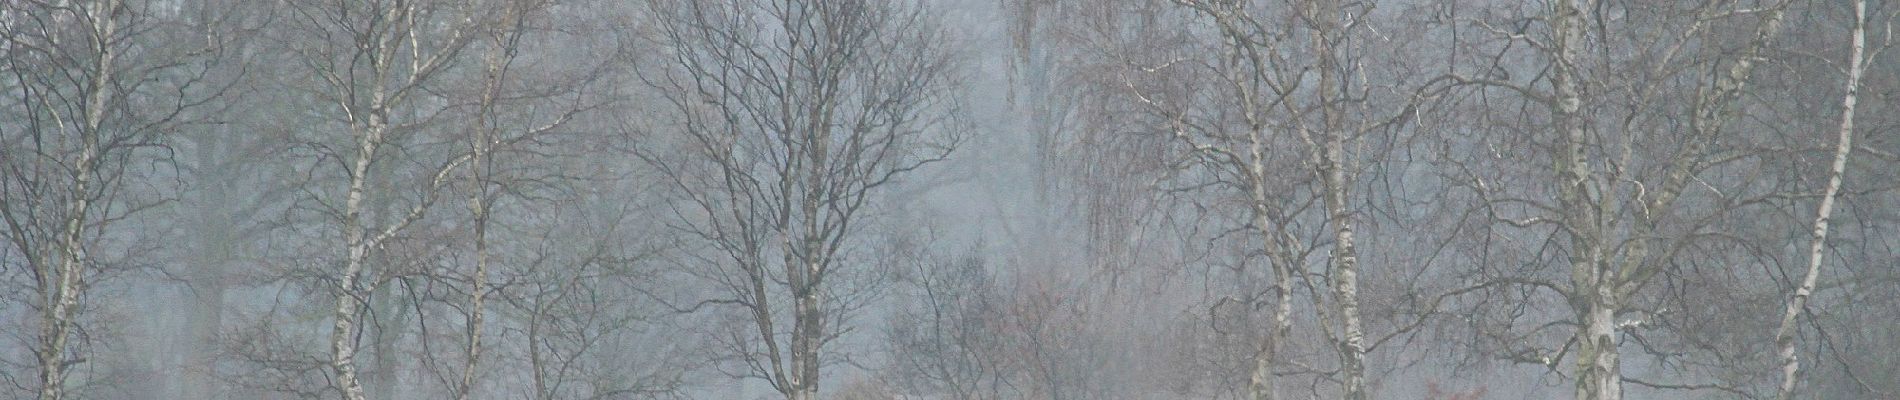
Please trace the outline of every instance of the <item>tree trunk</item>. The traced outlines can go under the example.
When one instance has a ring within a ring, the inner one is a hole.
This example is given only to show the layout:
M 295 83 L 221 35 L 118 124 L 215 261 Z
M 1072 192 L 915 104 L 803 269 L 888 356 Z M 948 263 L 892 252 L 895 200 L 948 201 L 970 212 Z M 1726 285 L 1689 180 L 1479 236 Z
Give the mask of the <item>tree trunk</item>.
M 1275 384 L 1277 380 L 1272 371 L 1273 362 L 1278 354 L 1278 347 L 1286 341 L 1291 325 L 1292 303 L 1292 293 L 1290 289 L 1293 281 L 1289 267 L 1275 266 L 1274 271 L 1276 283 L 1279 287 L 1276 306 L 1267 333 L 1261 336 L 1260 349 L 1256 352 L 1252 369 L 1249 378 L 1247 392 L 1251 400 L 1270 400 L 1277 397 Z
M 1342 338 L 1338 345 L 1341 356 L 1342 384 L 1346 400 L 1365 400 L 1367 396 L 1364 369 L 1364 335 L 1359 311 L 1356 250 L 1350 210 L 1345 206 L 1348 192 L 1343 163 L 1340 159 L 1343 152 L 1343 134 L 1335 133 L 1326 146 L 1325 167 L 1326 200 L 1334 229 L 1335 244 L 1332 265 L 1332 280 L 1343 326 Z
M 485 190 L 478 190 L 470 205 L 476 216 L 474 241 L 475 247 L 475 270 L 471 278 L 473 285 L 470 295 L 469 316 L 467 323 L 467 331 L 468 339 L 465 350 L 465 362 L 456 396 L 457 400 L 467 400 L 474 388 L 476 374 L 482 350 L 485 299 L 487 290 L 488 256 L 486 237 L 487 213 L 487 205 L 483 198 L 487 195 Z M 478 166 L 483 153 L 479 150 L 476 156 Z M 478 178 L 477 185 L 485 183 Z M 474 170 L 482 170 L 479 166 Z
M 1261 342 L 1255 354 L 1247 388 L 1248 397 L 1253 400 L 1268 400 L 1276 398 L 1276 378 L 1273 374 L 1272 368 L 1280 346 L 1284 344 L 1291 327 L 1294 276 L 1292 271 L 1294 265 L 1273 226 L 1266 203 L 1264 182 L 1256 178 L 1252 183 L 1255 187 L 1251 194 L 1253 198 L 1253 223 L 1261 236 L 1263 249 L 1268 256 L 1270 270 L 1274 276 L 1276 288 L 1276 304 L 1265 334 L 1261 335 Z M 1264 173 L 1265 169 L 1263 164 L 1256 162 L 1249 169 L 1256 174 Z M 1262 146 L 1255 145 L 1257 151 Z
M 358 138 L 356 158 L 351 167 L 350 183 L 344 206 L 343 231 L 347 252 L 343 270 L 339 275 L 330 341 L 331 353 L 331 367 L 336 377 L 336 384 L 346 400 L 366 400 L 355 363 L 356 347 L 353 341 L 362 301 L 359 280 L 369 256 L 369 239 L 364 231 L 361 219 L 372 161 L 377 149 L 383 127 L 380 117 L 372 113 L 370 124 L 363 136 Z
M 1621 398 L 1619 351 L 1615 337 L 1615 315 L 1619 306 L 1617 295 L 1617 276 L 1608 268 L 1600 223 L 1601 208 L 1590 197 L 1593 175 L 1586 151 L 1590 147 L 1587 117 L 1582 115 L 1583 91 L 1580 86 L 1583 76 L 1579 64 L 1586 33 L 1584 10 L 1594 9 L 1589 0 L 1563 0 L 1552 2 L 1549 19 L 1554 37 L 1551 82 L 1553 88 L 1552 117 L 1558 134 L 1562 136 L 1555 166 L 1559 201 L 1564 210 L 1562 222 L 1570 232 L 1571 306 L 1576 310 L 1579 326 L 1574 338 L 1578 346 L 1574 371 L 1577 400 L 1617 400 Z
M 1584 324 L 1577 336 L 1578 349 L 1576 363 L 1576 400 L 1615 400 L 1621 398 L 1619 353 L 1615 339 L 1615 325 L 1614 316 L 1617 308 L 1612 289 L 1607 285 L 1600 285 L 1591 296 L 1588 305 L 1579 316 Z
M 1275 377 L 1272 372 L 1273 361 L 1290 325 L 1292 293 L 1292 266 L 1279 243 L 1279 236 L 1271 217 L 1264 177 L 1267 172 L 1263 159 L 1265 152 L 1265 143 L 1260 131 L 1260 127 L 1256 125 L 1249 130 L 1249 152 L 1252 162 L 1247 166 L 1252 223 L 1258 232 L 1271 271 L 1275 276 L 1277 303 L 1266 334 L 1261 335 L 1261 342 L 1254 356 L 1253 365 L 1248 382 L 1247 392 L 1251 400 L 1269 400 L 1275 398 Z
M 85 220 L 90 208 L 92 169 L 96 163 L 97 139 L 88 131 L 85 138 L 72 191 L 74 202 L 69 210 L 61 236 L 61 258 L 52 274 L 53 280 L 50 290 L 49 304 L 43 307 L 38 354 L 40 378 L 39 400 L 62 400 L 65 395 L 66 349 L 71 332 L 81 284 L 80 277 L 87 257 L 83 242 Z
M 819 356 L 822 337 L 822 312 L 818 290 L 808 279 L 802 292 L 795 298 L 793 348 L 792 361 L 793 367 L 790 392 L 787 397 L 791 400 L 818 400 L 818 384 L 820 380 Z
M 456 400 L 467 400 L 473 390 L 481 356 L 486 295 L 488 290 L 488 253 L 486 235 L 490 214 L 488 198 L 488 187 L 492 162 L 490 153 L 496 127 L 489 121 L 494 117 L 505 77 L 507 64 L 511 62 L 514 54 L 513 39 L 518 32 L 514 25 L 525 11 L 522 2 L 510 2 L 493 39 L 496 47 L 491 49 L 485 60 L 485 75 L 478 112 L 474 119 L 473 135 L 470 139 L 470 177 L 471 190 L 469 204 L 473 226 L 473 241 L 475 256 L 466 332 L 465 361 L 459 385 L 456 389 Z
M 1782 378 L 1776 399 L 1787 400 L 1793 397 L 1798 383 L 1799 364 L 1795 339 L 1797 321 L 1812 293 L 1821 270 L 1829 227 L 1829 220 L 1837 197 L 1841 188 L 1847 160 L 1851 152 L 1858 91 L 1865 66 L 1864 62 L 1866 7 L 1866 0 L 1859 0 L 1854 3 L 1856 21 L 1851 35 L 1848 73 L 1838 133 L 1838 141 L 1825 190 L 1818 207 L 1816 218 L 1812 225 L 1812 241 L 1809 249 L 1807 268 L 1800 283 L 1787 303 L 1775 337 L 1781 369 Z
M 1335 243 L 1331 257 L 1331 282 L 1342 325 L 1341 337 L 1336 345 L 1340 360 L 1343 398 L 1347 400 L 1365 400 L 1367 396 L 1364 367 L 1364 336 L 1358 301 L 1357 258 L 1352 213 L 1348 206 L 1351 184 L 1346 172 L 1345 149 L 1347 136 L 1343 113 L 1335 96 L 1344 95 L 1346 84 L 1339 79 L 1338 45 L 1343 39 L 1338 22 L 1340 7 L 1337 0 L 1318 0 L 1311 3 L 1310 18 L 1316 23 L 1313 39 L 1317 54 L 1319 81 L 1318 93 L 1323 121 L 1322 143 L 1313 149 L 1321 181 L 1324 200 Z
M 74 180 L 69 193 L 73 202 L 68 209 L 60 237 L 60 259 L 52 276 L 48 301 L 43 307 L 38 355 L 40 380 L 39 400 L 60 400 L 64 398 L 67 362 L 66 351 L 73 326 L 80 293 L 85 288 L 81 280 L 88 258 L 84 240 L 95 189 L 93 185 L 100 161 L 100 135 L 113 86 L 115 55 L 110 43 L 118 36 L 116 18 L 120 4 L 116 1 L 105 1 L 88 10 L 89 18 L 94 24 L 90 44 L 97 55 L 90 67 L 92 73 L 87 83 L 84 120 L 79 132 L 82 148 L 73 168 Z

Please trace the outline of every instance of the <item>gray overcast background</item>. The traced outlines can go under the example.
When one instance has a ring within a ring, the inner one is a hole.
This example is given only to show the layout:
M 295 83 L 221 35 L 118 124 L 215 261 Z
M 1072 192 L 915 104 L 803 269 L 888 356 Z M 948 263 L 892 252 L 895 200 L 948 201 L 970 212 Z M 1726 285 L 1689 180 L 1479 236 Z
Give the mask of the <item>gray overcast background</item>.
M 1111 0 L 0 0 L 0 399 L 1521 399 L 1891 399 L 1900 397 L 1900 192 L 1896 59 L 1888 52 L 1900 6 L 1883 0 Z

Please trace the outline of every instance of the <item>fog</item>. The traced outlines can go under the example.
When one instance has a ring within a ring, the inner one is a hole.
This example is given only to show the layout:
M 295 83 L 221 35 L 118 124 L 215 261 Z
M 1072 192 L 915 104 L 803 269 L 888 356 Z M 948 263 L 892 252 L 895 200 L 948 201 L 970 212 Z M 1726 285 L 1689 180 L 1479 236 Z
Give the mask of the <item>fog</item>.
M 1900 175 L 1900 103 L 1892 37 L 1900 6 L 1883 1 L 1333 0 L 0 0 L 0 362 L 0 398 L 39 399 L 1588 399 L 1880 399 L 1900 397 Z

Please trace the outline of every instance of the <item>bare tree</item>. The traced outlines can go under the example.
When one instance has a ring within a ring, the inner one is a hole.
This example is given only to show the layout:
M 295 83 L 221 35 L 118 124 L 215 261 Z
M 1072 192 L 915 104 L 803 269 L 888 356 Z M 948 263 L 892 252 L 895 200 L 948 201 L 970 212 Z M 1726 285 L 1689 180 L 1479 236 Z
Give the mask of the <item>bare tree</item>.
M 895 358 L 886 378 L 905 393 L 918 395 L 941 394 L 956 399 L 992 399 L 1004 397 L 1004 388 L 1009 386 L 1006 343 L 1001 326 L 1005 321 L 1002 299 L 987 265 L 975 249 L 954 257 L 937 256 L 919 243 L 907 243 L 903 248 L 891 251 L 895 263 L 912 267 L 898 279 L 912 287 L 913 299 L 892 318 L 887 333 Z
M 1133 108 L 1154 117 L 1147 123 L 1181 155 L 1171 176 L 1185 192 L 1219 187 L 1237 192 L 1248 209 L 1248 228 L 1273 274 L 1276 307 L 1255 359 L 1249 390 L 1252 398 L 1273 398 L 1275 346 L 1288 342 L 1298 285 L 1310 286 L 1321 332 L 1338 357 L 1337 381 L 1345 398 L 1367 398 L 1364 359 L 1367 347 L 1359 297 L 1355 182 L 1364 136 L 1396 127 L 1410 113 L 1413 96 L 1380 71 L 1370 71 L 1359 58 L 1370 51 L 1373 4 L 1307 1 L 1278 4 L 1208 1 L 1175 1 L 1177 5 L 1210 24 L 1215 37 L 1203 38 L 1191 31 L 1175 34 L 1200 54 L 1135 47 L 1129 51 L 1159 50 L 1159 54 L 1115 54 L 1126 66 L 1116 72 Z M 1308 254 L 1326 250 L 1324 273 L 1308 274 Z M 1315 241 L 1307 226 L 1322 226 L 1328 239 Z
M 849 330 L 846 308 L 858 289 L 841 280 L 840 268 L 865 268 L 848 256 L 856 232 L 869 223 L 867 211 L 885 186 L 951 153 L 962 135 L 950 118 L 950 91 L 957 83 L 942 29 L 935 26 L 921 5 L 909 2 L 845 1 L 733 1 L 657 2 L 651 9 L 669 65 L 643 76 L 676 115 L 669 128 L 658 130 L 663 144 L 645 147 L 640 156 L 661 170 L 680 197 L 673 204 L 680 230 L 694 236 L 717 255 L 699 259 L 705 277 L 731 296 L 711 301 L 744 310 L 750 332 L 730 350 L 752 377 L 762 378 L 788 399 L 817 398 L 825 345 Z
M 164 152 L 168 133 L 199 120 L 187 111 L 201 106 L 227 88 L 222 79 L 208 76 L 229 38 L 204 30 L 208 25 L 176 16 L 176 3 L 108 0 L 104 1 L 27 1 L 0 3 L 0 53 L 6 61 L 0 65 L 0 88 L 8 92 L 0 109 L 0 185 L 0 218 L 5 220 L 6 272 L 30 277 L 30 298 L 23 302 L 37 313 L 33 337 L 34 378 L 27 384 L 41 400 L 58 400 L 74 395 L 70 371 L 92 358 L 85 320 L 88 289 L 102 284 L 107 271 L 127 263 L 112 256 L 129 238 L 114 229 L 122 221 L 163 202 L 129 190 L 154 162 L 168 160 Z M 198 41 L 175 42 L 201 33 Z
M 628 201 L 628 192 L 603 191 L 569 197 L 585 207 L 531 213 L 530 219 L 500 226 L 524 230 L 517 241 L 499 243 L 526 244 L 505 264 L 513 267 L 496 271 L 497 286 L 491 295 L 496 303 L 496 356 L 489 362 L 513 373 L 496 373 L 491 380 L 514 383 L 509 386 L 526 398 L 539 400 L 568 399 L 676 398 L 685 378 L 699 365 L 683 358 L 693 341 L 689 330 L 661 322 L 665 308 L 650 296 L 665 276 L 652 260 L 662 246 L 641 243 L 661 227 L 637 223 L 649 215 Z
M 1436 398 L 1888 398 L 1900 392 L 1900 325 L 1900 236 L 1899 158 L 1900 82 L 1889 59 L 1900 2 L 1756 0 L 645 0 L 0 0 L 0 388 L 16 398 L 671 399 L 769 392 L 785 399 L 846 398 L 1235 399 L 1431 397 Z
M 1738 156 L 1720 150 L 1736 136 L 1738 103 L 1768 47 L 1779 34 L 1786 3 L 1723 2 L 1629 6 L 1584 0 L 1553 1 L 1532 16 L 1543 23 L 1542 30 L 1497 18 L 1472 19 L 1480 42 L 1494 45 L 1465 53 L 1485 59 L 1473 65 L 1459 64 L 1440 78 L 1455 85 L 1482 88 L 1479 95 L 1458 98 L 1488 102 L 1486 89 L 1520 97 L 1537 115 L 1487 104 L 1489 115 L 1531 123 L 1524 126 L 1553 136 L 1458 138 L 1447 143 L 1486 148 L 1491 153 L 1451 163 L 1479 198 L 1480 211 L 1494 228 L 1547 239 L 1542 242 L 1511 243 L 1510 263 L 1533 265 L 1553 263 L 1565 265 L 1564 275 L 1511 266 L 1485 267 L 1484 281 L 1521 293 L 1556 293 L 1574 314 L 1524 332 L 1482 334 L 1501 343 L 1500 358 L 1554 368 L 1568 356 L 1577 399 L 1619 399 L 1624 394 L 1619 333 L 1645 328 L 1661 308 L 1644 305 L 1644 291 L 1657 277 L 1693 258 L 1702 243 L 1728 240 L 1707 233 L 1711 222 L 1759 201 L 1708 184 L 1725 162 Z M 1525 73 L 1526 66 L 1503 61 L 1517 43 L 1528 44 L 1541 72 Z M 1573 326 L 1561 345 L 1533 346 L 1524 343 L 1547 337 L 1543 327 Z M 1506 156 L 1530 150 L 1550 169 L 1521 170 L 1517 165 L 1531 158 Z M 1647 382 L 1646 387 L 1697 388 L 1701 385 Z M 1620 57 L 1625 51 L 1658 55 L 1654 57 Z M 1641 17 L 1611 19 L 1605 16 L 1610 8 L 1616 14 Z M 1689 85 L 1672 79 L 1693 75 Z M 1484 121 L 1464 114 L 1453 118 Z M 1540 183 L 1525 186 L 1525 177 Z
M 1853 3 L 1853 24 L 1848 45 L 1849 53 L 1838 132 L 1838 138 L 1825 186 L 1812 225 L 1812 241 L 1807 254 L 1807 267 L 1800 282 L 1788 300 L 1774 338 L 1782 371 L 1776 399 L 1787 400 L 1794 396 L 1800 365 L 1797 356 L 1795 338 L 1796 322 L 1805 308 L 1820 275 L 1829 229 L 1829 220 L 1840 192 L 1849 156 L 1853 151 L 1854 121 L 1863 74 L 1867 67 L 1866 46 L 1867 5 L 1865 0 L 1858 0 Z
M 419 132 L 426 132 L 449 106 L 431 97 L 431 86 L 441 84 L 488 21 L 473 3 L 425 2 L 347 2 L 325 5 L 291 2 L 281 41 L 297 52 L 302 69 L 296 76 L 308 84 L 290 86 L 334 107 L 325 111 L 334 136 L 348 140 L 313 140 L 308 146 L 318 154 L 320 166 L 334 161 L 343 169 L 341 190 L 313 185 L 305 190 L 340 235 L 338 269 L 327 274 L 334 307 L 331 311 L 332 328 L 328 342 L 334 385 L 346 399 L 361 400 L 367 398 L 358 375 L 356 342 L 362 323 L 362 309 L 378 286 L 398 275 L 390 268 L 371 265 L 384 246 L 425 215 L 453 177 L 455 169 L 470 161 L 467 152 L 450 152 L 434 163 L 410 164 L 393 160 L 398 155 L 424 152 L 414 147 Z M 418 180 L 408 196 L 386 185 L 403 178 Z M 399 201 L 405 203 L 400 210 L 379 214 L 378 207 Z M 378 167 L 387 164 L 408 168 Z
M 576 84 L 556 85 L 559 89 L 548 91 L 507 90 L 517 79 L 512 77 L 523 39 L 531 27 L 530 23 L 555 3 L 550 0 L 508 0 L 497 4 L 491 27 L 484 29 L 487 52 L 483 60 L 479 92 L 469 131 L 468 206 L 472 228 L 473 267 L 468 279 L 470 283 L 467 297 L 463 361 L 459 381 L 452 390 L 458 400 L 467 400 L 475 389 L 483 348 L 484 328 L 490 292 L 490 255 L 488 232 L 492 211 L 501 196 L 512 194 L 521 197 L 518 180 L 534 181 L 505 174 L 505 165 L 496 160 L 497 152 L 520 151 L 521 144 L 562 126 L 588 107 L 577 105 L 564 108 L 543 125 L 522 127 L 520 132 L 511 134 L 502 132 L 506 128 L 501 107 L 519 104 L 525 99 L 539 99 L 579 89 Z

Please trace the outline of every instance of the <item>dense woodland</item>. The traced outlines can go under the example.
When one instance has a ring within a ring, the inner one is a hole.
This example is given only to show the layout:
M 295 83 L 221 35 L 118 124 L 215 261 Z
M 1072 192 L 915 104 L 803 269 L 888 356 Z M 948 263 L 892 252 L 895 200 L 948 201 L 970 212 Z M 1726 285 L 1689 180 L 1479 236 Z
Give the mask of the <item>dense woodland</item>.
M 1861 0 L 0 0 L 0 399 L 1528 399 L 1898 399 L 1900 391 L 1900 61 L 1891 53 L 1900 4 Z

